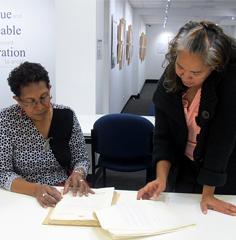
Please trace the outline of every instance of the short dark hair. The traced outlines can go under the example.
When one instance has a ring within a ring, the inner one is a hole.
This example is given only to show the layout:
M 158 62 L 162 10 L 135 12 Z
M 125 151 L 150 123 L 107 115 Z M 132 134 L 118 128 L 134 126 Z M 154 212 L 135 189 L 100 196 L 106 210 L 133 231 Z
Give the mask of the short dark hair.
M 12 92 L 17 96 L 19 97 L 21 94 L 21 88 L 27 86 L 32 83 L 37 83 L 42 81 L 45 82 L 47 87 L 49 88 L 50 84 L 48 73 L 45 69 L 41 64 L 37 63 L 28 62 L 26 61 L 11 71 L 7 80 Z

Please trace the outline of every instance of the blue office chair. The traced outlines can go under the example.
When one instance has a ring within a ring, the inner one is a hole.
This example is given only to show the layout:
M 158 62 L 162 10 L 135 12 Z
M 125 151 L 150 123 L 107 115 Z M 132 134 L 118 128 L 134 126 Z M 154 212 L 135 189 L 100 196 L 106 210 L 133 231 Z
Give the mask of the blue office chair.
M 148 115 L 151 116 L 155 116 L 155 105 L 152 103 L 151 102 L 148 108 Z
M 143 117 L 132 114 L 118 113 L 116 114 L 109 114 L 99 118 L 94 124 L 92 132 L 91 130 L 92 142 L 92 166 L 93 186 L 95 186 L 96 176 L 96 169 L 98 168 L 102 169 L 103 177 L 103 185 L 106 186 L 106 169 L 123 172 L 133 172 L 146 169 L 146 180 L 147 182 L 153 179 L 153 173 L 154 169 L 152 159 L 152 149 L 153 131 L 154 127 L 151 122 Z M 99 155 L 97 163 L 96 162 L 96 153 L 100 154 Z

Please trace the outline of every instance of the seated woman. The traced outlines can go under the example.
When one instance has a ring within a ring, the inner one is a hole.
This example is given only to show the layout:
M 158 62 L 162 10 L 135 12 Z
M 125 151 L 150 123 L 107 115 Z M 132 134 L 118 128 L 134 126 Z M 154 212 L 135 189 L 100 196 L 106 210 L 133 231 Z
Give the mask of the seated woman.
M 29 195 L 35 197 L 42 207 L 54 206 L 57 202 L 61 200 L 61 193 L 53 186 L 64 185 L 63 193 L 67 193 L 71 189 L 74 194 L 86 195 L 93 192 L 85 181 L 89 166 L 88 155 L 86 150 L 85 141 L 79 123 L 74 113 L 70 108 L 51 103 L 50 84 L 48 73 L 41 65 L 36 63 L 25 62 L 10 73 L 8 81 L 10 87 L 15 96 L 13 97 L 18 103 L 2 110 L 0 114 L 0 187 L 15 192 Z

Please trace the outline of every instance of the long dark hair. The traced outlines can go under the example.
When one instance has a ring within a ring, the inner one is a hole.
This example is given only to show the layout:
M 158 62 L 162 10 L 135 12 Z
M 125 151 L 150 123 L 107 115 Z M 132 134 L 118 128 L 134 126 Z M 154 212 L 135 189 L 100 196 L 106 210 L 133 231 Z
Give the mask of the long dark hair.
M 179 32 L 177 34 L 170 43 L 167 54 L 165 56 L 165 60 L 168 64 L 166 72 L 166 77 L 164 83 L 167 90 L 171 92 L 175 92 L 179 90 L 184 89 L 184 87 L 180 79 L 176 74 L 175 69 L 175 62 L 177 57 L 178 51 L 182 50 L 186 50 L 192 53 L 197 54 L 201 56 L 206 65 L 210 66 L 216 71 L 222 71 L 229 61 L 232 49 L 232 45 L 236 46 L 235 45 L 235 40 L 223 32 L 222 28 L 211 22 L 207 21 L 196 22 L 190 21 L 180 28 Z

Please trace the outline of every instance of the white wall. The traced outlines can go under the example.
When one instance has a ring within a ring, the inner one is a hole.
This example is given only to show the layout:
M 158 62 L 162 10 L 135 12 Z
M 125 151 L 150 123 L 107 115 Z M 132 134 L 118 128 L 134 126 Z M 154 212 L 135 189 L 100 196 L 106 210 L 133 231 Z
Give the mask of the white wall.
M 122 69 L 120 71 L 117 63 L 114 68 L 110 70 L 110 84 L 109 95 L 110 93 L 109 102 L 109 112 L 120 112 L 129 98 L 132 93 L 131 87 L 133 78 L 132 72 L 132 68 L 133 62 L 128 66 L 125 59 Z M 113 18 L 117 25 L 118 26 L 120 19 L 123 18 L 126 20 L 126 31 L 129 25 L 133 23 L 132 14 L 132 10 L 127 0 L 110 0 L 110 20 L 109 31 L 111 34 L 111 17 L 113 14 Z M 118 31 L 115 28 L 114 31 Z
M 230 36 L 235 38 L 236 36 L 236 26 L 234 25 L 224 25 L 222 26 L 221 26 L 226 34 L 230 35 Z
M 97 0 L 96 19 L 96 32 L 97 48 L 96 71 L 96 113 L 100 114 L 104 113 L 108 113 L 109 109 L 109 84 L 110 84 L 109 80 L 110 62 L 109 35 L 108 28 L 109 30 L 109 2 L 102 0 Z
M 55 0 L 56 10 L 56 78 L 56 97 L 57 103 L 68 105 L 74 109 L 77 114 L 94 114 L 96 111 L 96 84 L 95 86 L 96 78 L 96 1 L 92 0 Z
M 140 33 L 145 30 L 145 26 L 139 17 L 136 24 L 133 19 L 133 10 L 127 0 L 78 0 L 46 0 L 52 4 L 55 3 L 55 9 L 49 14 L 42 19 L 41 16 L 39 23 L 45 22 L 42 29 L 50 29 L 50 31 L 45 31 L 38 36 L 38 26 L 31 31 L 31 36 L 37 39 L 33 42 L 38 46 L 34 48 L 38 56 L 44 56 L 44 60 L 39 59 L 49 72 L 52 83 L 53 101 L 59 104 L 67 105 L 74 109 L 77 114 L 89 114 L 115 112 L 120 112 L 131 95 L 138 94 L 142 87 L 144 80 L 144 69 L 145 63 L 138 60 L 138 50 L 139 46 L 138 41 Z M 110 57 L 111 53 L 111 14 L 118 23 L 121 17 L 126 19 L 126 31 L 129 24 L 133 25 L 134 37 L 133 56 L 130 66 L 125 59 L 122 70 L 119 70 L 117 63 L 115 68 L 111 70 Z M 37 1 L 24 0 L 26 2 L 25 7 L 29 9 L 29 6 L 34 5 L 37 10 L 31 11 L 31 15 L 37 16 L 35 12 L 39 13 L 43 12 L 48 13 L 51 8 L 41 11 L 46 2 Z M 97 40 L 101 40 L 100 51 L 101 57 L 97 60 Z M 31 16 L 27 21 L 30 26 L 34 26 L 35 17 Z M 40 6 L 36 5 L 36 1 L 40 4 Z M 53 25 L 55 20 L 56 29 Z M 51 65 L 46 63 L 51 61 Z M 51 47 L 46 48 L 47 44 Z M 53 40 L 51 36 L 55 37 Z
M 146 60 L 145 77 L 147 79 L 159 79 L 161 76 L 164 70 L 164 68 L 162 67 L 168 47 L 168 40 L 170 40 L 177 32 L 179 26 L 169 26 L 168 28 L 164 29 L 162 25 L 152 24 L 154 25 L 151 25 L 147 26 L 147 56 Z
M 144 73 L 145 61 L 141 63 L 139 59 L 138 50 L 139 52 L 139 37 L 142 31 L 145 32 L 145 26 L 141 20 L 140 16 L 136 15 L 130 4 L 128 0 L 109 0 L 109 6 L 110 18 L 109 31 L 111 36 L 111 18 L 112 16 L 117 25 L 118 25 L 121 18 L 124 18 L 126 21 L 126 31 L 128 30 L 128 26 L 132 24 L 133 30 L 133 52 L 131 62 L 128 66 L 126 59 L 123 63 L 122 69 L 119 69 L 119 65 L 117 64 L 110 70 L 110 74 L 109 79 L 110 79 L 109 98 L 109 112 L 120 112 L 123 108 L 131 95 L 135 95 L 139 93 L 143 85 L 144 81 Z M 109 49 L 112 47 L 109 45 Z M 109 66 L 110 69 L 110 63 Z
M 6 107 L 16 102 L 12 98 L 13 94 L 8 86 L 7 79 L 10 71 L 24 61 L 28 61 L 41 63 L 47 70 L 51 81 L 53 99 L 55 96 L 55 77 L 54 73 L 55 53 L 55 28 L 54 19 L 55 15 L 54 2 L 53 0 L 43 0 L 45 1 L 37 0 L 20 0 L 22 1 L 14 0 L 0 0 L 1 12 L 9 12 L 9 18 L 0 18 L 1 33 L 0 44 L 0 108 Z M 6 55 L 2 52 L 9 50 L 25 53 L 13 56 L 15 55 Z M 18 34 L 13 34 L 13 26 L 18 30 Z M 6 29 L 8 25 L 8 30 L 4 35 L 2 29 Z
M 120 71 L 118 64 L 112 70 L 110 61 L 111 51 L 111 16 L 113 16 L 118 25 L 120 18 L 126 19 L 126 31 L 130 24 L 139 28 L 136 32 L 140 33 L 142 29 L 145 33 L 145 26 L 139 18 L 139 24 L 134 25 L 133 16 L 133 10 L 127 0 L 96 0 L 84 1 L 68 0 L 70 1 L 56 0 L 56 7 L 57 40 L 56 47 L 56 102 L 71 106 L 78 114 L 92 114 L 97 113 L 120 112 L 128 100 L 130 96 L 139 93 L 144 82 L 144 62 L 140 63 L 137 57 L 133 56 L 130 66 L 125 59 L 123 67 Z M 139 44 L 133 45 L 134 53 L 138 51 Z M 98 50 L 100 54 L 99 59 L 97 56 Z M 98 40 L 101 43 L 97 45 Z M 134 72 L 134 65 L 136 67 Z

